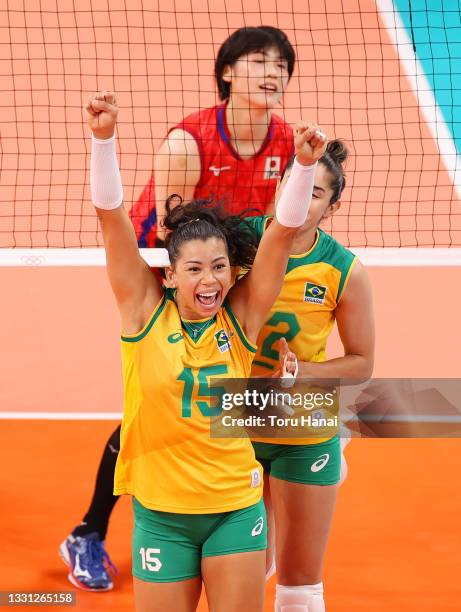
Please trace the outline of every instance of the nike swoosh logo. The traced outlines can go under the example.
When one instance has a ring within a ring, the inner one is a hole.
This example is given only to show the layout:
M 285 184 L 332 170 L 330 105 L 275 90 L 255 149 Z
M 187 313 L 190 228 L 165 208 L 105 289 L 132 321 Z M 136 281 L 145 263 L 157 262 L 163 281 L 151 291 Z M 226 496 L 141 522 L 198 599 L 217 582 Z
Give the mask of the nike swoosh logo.
M 325 466 L 328 462 L 330 458 L 330 456 L 327 452 L 326 454 L 320 456 L 311 466 L 310 470 L 315 473 L 321 471 Z

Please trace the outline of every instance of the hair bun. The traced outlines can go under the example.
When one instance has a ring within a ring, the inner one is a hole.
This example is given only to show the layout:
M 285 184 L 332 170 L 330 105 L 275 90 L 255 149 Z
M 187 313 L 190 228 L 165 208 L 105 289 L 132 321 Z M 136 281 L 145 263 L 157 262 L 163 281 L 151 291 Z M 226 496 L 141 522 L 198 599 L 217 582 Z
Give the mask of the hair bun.
M 338 139 L 334 139 L 328 143 L 327 147 L 326 152 L 331 158 L 339 164 L 343 164 L 349 156 L 349 151 L 343 141 Z
M 177 194 L 171 194 L 165 202 L 166 212 L 166 216 L 162 223 L 165 228 L 169 230 L 173 230 L 178 227 L 187 223 L 192 220 L 191 214 L 183 204 L 183 198 Z

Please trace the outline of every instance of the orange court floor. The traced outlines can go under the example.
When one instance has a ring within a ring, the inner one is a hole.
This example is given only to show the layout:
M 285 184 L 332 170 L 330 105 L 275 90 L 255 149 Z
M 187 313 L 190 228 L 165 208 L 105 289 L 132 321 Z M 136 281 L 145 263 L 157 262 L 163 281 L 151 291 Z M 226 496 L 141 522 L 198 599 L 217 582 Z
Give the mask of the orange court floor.
M 349 476 L 341 491 L 327 555 L 324 576 L 328 612 L 446 611 L 461 609 L 461 584 L 459 578 L 461 539 L 461 491 L 459 485 L 461 466 L 461 441 L 453 439 L 355 439 L 348 447 Z M 115 423 L 111 421 L 75 421 L 5 420 L 0 422 L 0 451 L 2 512 L 0 558 L 0 591 L 63 591 L 72 589 L 66 578 L 66 568 L 58 557 L 58 545 L 81 518 L 92 493 L 96 469 L 103 446 Z M 134 610 L 130 569 L 131 510 L 129 500 L 124 498 L 115 509 L 108 534 L 107 548 L 119 571 L 113 591 L 101 594 L 78 592 L 75 610 L 93 612 L 107 610 L 115 612 Z M 267 586 L 266 612 L 273 610 L 275 578 Z M 206 601 L 201 601 L 199 612 L 207 611 Z

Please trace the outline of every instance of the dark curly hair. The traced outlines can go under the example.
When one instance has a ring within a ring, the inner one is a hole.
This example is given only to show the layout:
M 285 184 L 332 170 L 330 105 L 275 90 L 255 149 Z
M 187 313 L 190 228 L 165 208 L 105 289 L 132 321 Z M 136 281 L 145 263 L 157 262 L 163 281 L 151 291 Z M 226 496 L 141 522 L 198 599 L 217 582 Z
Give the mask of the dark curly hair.
M 214 237 L 222 240 L 226 246 L 231 266 L 251 267 L 256 254 L 258 243 L 258 237 L 254 229 L 244 220 L 244 215 L 248 216 L 248 211 L 244 212 L 239 215 L 230 215 L 225 212 L 221 203 L 216 203 L 212 200 L 195 200 L 183 205 L 179 195 L 171 195 L 166 202 L 166 215 L 163 221 L 163 225 L 167 231 L 165 245 L 168 251 L 171 264 L 174 265 L 178 257 L 183 243 L 192 240 L 205 240 Z M 175 206 L 171 207 L 174 201 Z

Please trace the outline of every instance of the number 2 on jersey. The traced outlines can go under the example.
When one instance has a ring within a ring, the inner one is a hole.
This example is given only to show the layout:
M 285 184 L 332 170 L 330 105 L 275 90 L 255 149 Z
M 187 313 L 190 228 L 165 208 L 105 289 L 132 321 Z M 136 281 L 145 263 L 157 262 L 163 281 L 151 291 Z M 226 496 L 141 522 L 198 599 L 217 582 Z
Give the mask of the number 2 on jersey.
M 265 325 L 272 327 L 277 327 L 283 323 L 286 331 L 274 331 L 268 334 L 268 335 L 263 342 L 261 349 L 261 356 L 273 360 L 278 364 L 279 355 L 276 343 L 284 336 L 288 343 L 294 339 L 301 329 L 301 328 L 295 314 L 281 311 L 278 311 L 272 315 Z

